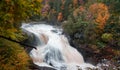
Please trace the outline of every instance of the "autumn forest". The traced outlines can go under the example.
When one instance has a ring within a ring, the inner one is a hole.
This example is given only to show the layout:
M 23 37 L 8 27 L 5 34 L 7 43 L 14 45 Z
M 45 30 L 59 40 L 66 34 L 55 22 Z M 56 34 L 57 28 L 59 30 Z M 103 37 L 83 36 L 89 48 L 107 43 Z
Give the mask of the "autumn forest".
M 105 62 L 103 59 L 105 59 L 107 64 L 109 65 L 109 67 L 105 66 L 101 66 L 103 70 L 119 70 L 120 68 L 120 7 L 120 0 L 1 0 L 0 3 L 0 70 L 35 70 L 36 66 L 34 66 L 32 60 L 29 55 L 26 49 L 30 48 L 34 48 L 34 46 L 31 47 L 29 44 L 24 44 L 24 41 L 29 37 L 21 30 L 22 23 L 37 22 L 43 21 L 47 24 L 61 27 L 63 30 L 64 35 L 68 37 L 70 44 L 80 52 L 81 52 L 86 62 L 88 62 L 94 65 L 95 65 L 103 61 Z M 44 70 L 48 70 L 50 69 L 46 69 Z

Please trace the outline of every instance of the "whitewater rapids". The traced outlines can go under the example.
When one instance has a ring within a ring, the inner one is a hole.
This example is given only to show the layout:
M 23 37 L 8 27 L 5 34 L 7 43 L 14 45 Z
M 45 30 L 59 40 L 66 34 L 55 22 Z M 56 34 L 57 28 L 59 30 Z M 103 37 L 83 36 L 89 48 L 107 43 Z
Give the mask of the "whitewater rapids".
M 90 64 L 85 63 L 83 57 L 76 49 L 71 46 L 70 45 L 66 37 L 62 33 L 62 29 L 49 25 L 43 24 L 30 24 L 32 23 L 28 24 L 24 23 L 21 28 L 22 28 L 24 32 L 29 32 L 29 33 L 34 35 L 34 41 L 33 39 L 32 43 L 37 43 L 37 45 L 33 45 L 38 49 L 32 49 L 29 54 L 30 54 L 31 57 L 34 63 L 35 64 L 39 66 L 50 67 L 51 67 L 57 70 L 77 70 L 79 69 L 86 70 L 87 67 L 89 67 L 93 68 L 94 66 Z

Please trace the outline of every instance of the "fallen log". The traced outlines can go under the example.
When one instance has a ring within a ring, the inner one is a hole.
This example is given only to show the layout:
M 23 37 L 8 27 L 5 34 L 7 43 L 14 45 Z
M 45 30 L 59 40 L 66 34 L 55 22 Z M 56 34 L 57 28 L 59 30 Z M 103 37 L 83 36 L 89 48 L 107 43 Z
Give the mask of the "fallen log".
M 26 44 L 22 42 L 17 41 L 10 38 L 4 36 L 0 36 L 0 38 L 6 39 L 13 42 L 17 43 L 26 47 L 28 47 L 32 48 L 37 49 L 36 47 Z

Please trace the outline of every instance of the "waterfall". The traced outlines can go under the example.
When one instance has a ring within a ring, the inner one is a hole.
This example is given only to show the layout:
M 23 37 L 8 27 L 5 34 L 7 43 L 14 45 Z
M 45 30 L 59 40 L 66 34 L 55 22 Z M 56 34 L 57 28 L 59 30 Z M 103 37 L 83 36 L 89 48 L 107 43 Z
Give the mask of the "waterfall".
M 28 33 L 34 35 L 34 39 L 35 38 L 32 42 L 34 44 L 37 42 L 37 44 L 33 46 L 35 46 L 38 49 L 32 49 L 29 54 L 30 54 L 31 57 L 34 63 L 35 64 L 39 66 L 45 66 L 55 68 L 57 70 L 78 70 L 78 68 L 82 68 L 80 69 L 85 70 L 86 67 L 95 67 L 92 65 L 84 62 L 83 56 L 74 48 L 71 46 L 70 45 L 66 37 L 62 33 L 62 29 L 58 28 L 54 26 L 43 24 L 33 24 L 29 23 L 29 24 L 24 23 L 21 28 L 22 28 L 24 32 L 25 31 L 30 32 Z

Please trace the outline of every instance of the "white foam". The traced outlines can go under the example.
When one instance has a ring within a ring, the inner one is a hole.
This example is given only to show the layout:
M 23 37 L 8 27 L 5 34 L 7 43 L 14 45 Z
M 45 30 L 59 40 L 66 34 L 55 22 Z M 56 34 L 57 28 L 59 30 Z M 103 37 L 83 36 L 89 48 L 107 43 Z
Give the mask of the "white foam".
M 54 28 L 53 26 L 42 24 L 32 24 L 34 25 L 28 24 L 23 24 L 21 28 L 28 31 L 29 32 L 30 32 L 37 36 L 38 39 L 45 39 L 40 37 L 44 37 L 40 35 L 43 34 L 45 38 L 45 35 L 48 39 L 47 40 L 49 41 L 45 41 L 45 44 L 44 41 L 45 40 L 39 40 L 43 42 L 41 43 L 44 43 L 44 45 L 42 45 L 36 46 L 37 50 L 33 49 L 30 53 L 30 55 L 33 60 L 33 62 L 39 66 L 45 66 L 57 68 L 57 70 L 60 70 L 61 67 L 66 67 L 66 70 L 78 70 L 79 66 L 80 67 L 83 69 L 85 69 L 87 67 L 94 67 L 93 65 L 85 63 L 83 57 L 75 48 L 71 47 L 67 39 L 63 34 L 62 36 L 62 30 L 57 28 Z

